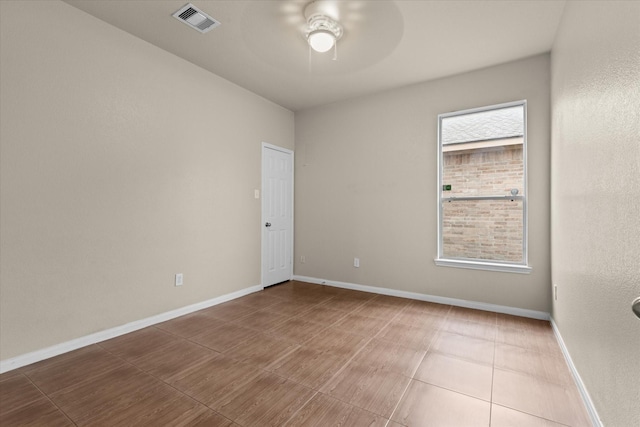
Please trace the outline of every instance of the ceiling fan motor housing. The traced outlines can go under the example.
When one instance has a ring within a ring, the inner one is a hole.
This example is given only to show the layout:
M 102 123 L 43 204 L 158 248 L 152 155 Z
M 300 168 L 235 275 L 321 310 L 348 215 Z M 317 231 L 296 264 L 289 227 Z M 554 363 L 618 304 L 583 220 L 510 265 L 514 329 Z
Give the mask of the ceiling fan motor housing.
M 338 14 L 336 6 L 329 1 L 317 0 L 310 3 L 305 7 L 304 14 L 308 25 L 306 34 L 307 39 L 311 33 L 319 31 L 326 31 L 332 33 L 334 36 L 336 41 L 340 39 L 343 34 L 343 29 L 338 20 Z

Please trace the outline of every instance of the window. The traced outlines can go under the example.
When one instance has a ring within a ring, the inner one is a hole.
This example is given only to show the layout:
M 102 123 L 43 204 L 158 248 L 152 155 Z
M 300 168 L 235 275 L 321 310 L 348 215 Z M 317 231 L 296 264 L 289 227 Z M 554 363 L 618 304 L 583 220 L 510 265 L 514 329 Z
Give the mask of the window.
M 527 266 L 527 201 L 526 178 L 526 101 L 515 102 L 439 115 L 438 132 L 439 155 L 438 198 L 438 257 L 435 261 L 437 265 L 525 273 L 529 273 L 531 269 Z

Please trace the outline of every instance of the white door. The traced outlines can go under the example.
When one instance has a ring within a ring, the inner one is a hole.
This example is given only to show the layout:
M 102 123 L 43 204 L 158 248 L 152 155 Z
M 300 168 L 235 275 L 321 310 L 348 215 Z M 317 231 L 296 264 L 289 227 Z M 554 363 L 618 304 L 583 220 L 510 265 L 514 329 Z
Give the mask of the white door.
M 288 150 L 263 143 L 262 152 L 262 286 L 265 287 L 292 279 L 293 273 L 293 152 Z

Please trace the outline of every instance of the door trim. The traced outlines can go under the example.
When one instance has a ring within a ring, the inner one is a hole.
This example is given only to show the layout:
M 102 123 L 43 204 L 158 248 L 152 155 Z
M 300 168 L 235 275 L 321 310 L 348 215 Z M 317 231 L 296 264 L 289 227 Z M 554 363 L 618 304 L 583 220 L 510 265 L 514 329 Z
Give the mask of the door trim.
M 265 184 L 263 165 L 265 149 L 269 149 L 282 152 L 291 155 L 291 161 L 291 224 L 290 237 L 291 255 L 289 271 L 289 280 L 293 279 L 294 253 L 294 221 L 295 215 L 294 211 L 295 183 L 294 179 L 295 175 L 295 155 L 293 150 L 288 149 L 265 142 L 261 142 L 261 149 L 261 207 L 260 237 L 261 253 L 261 286 L 265 288 L 265 264 L 264 241 L 265 206 L 264 204 Z

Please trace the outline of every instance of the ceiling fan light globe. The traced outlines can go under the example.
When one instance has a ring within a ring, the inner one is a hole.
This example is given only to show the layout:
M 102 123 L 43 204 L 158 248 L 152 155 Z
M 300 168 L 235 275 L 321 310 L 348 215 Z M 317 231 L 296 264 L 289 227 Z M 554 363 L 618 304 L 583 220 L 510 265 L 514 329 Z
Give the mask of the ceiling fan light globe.
M 329 51 L 334 45 L 336 41 L 336 36 L 330 31 L 321 29 L 310 32 L 308 36 L 308 41 L 313 50 L 317 52 L 322 53 Z

